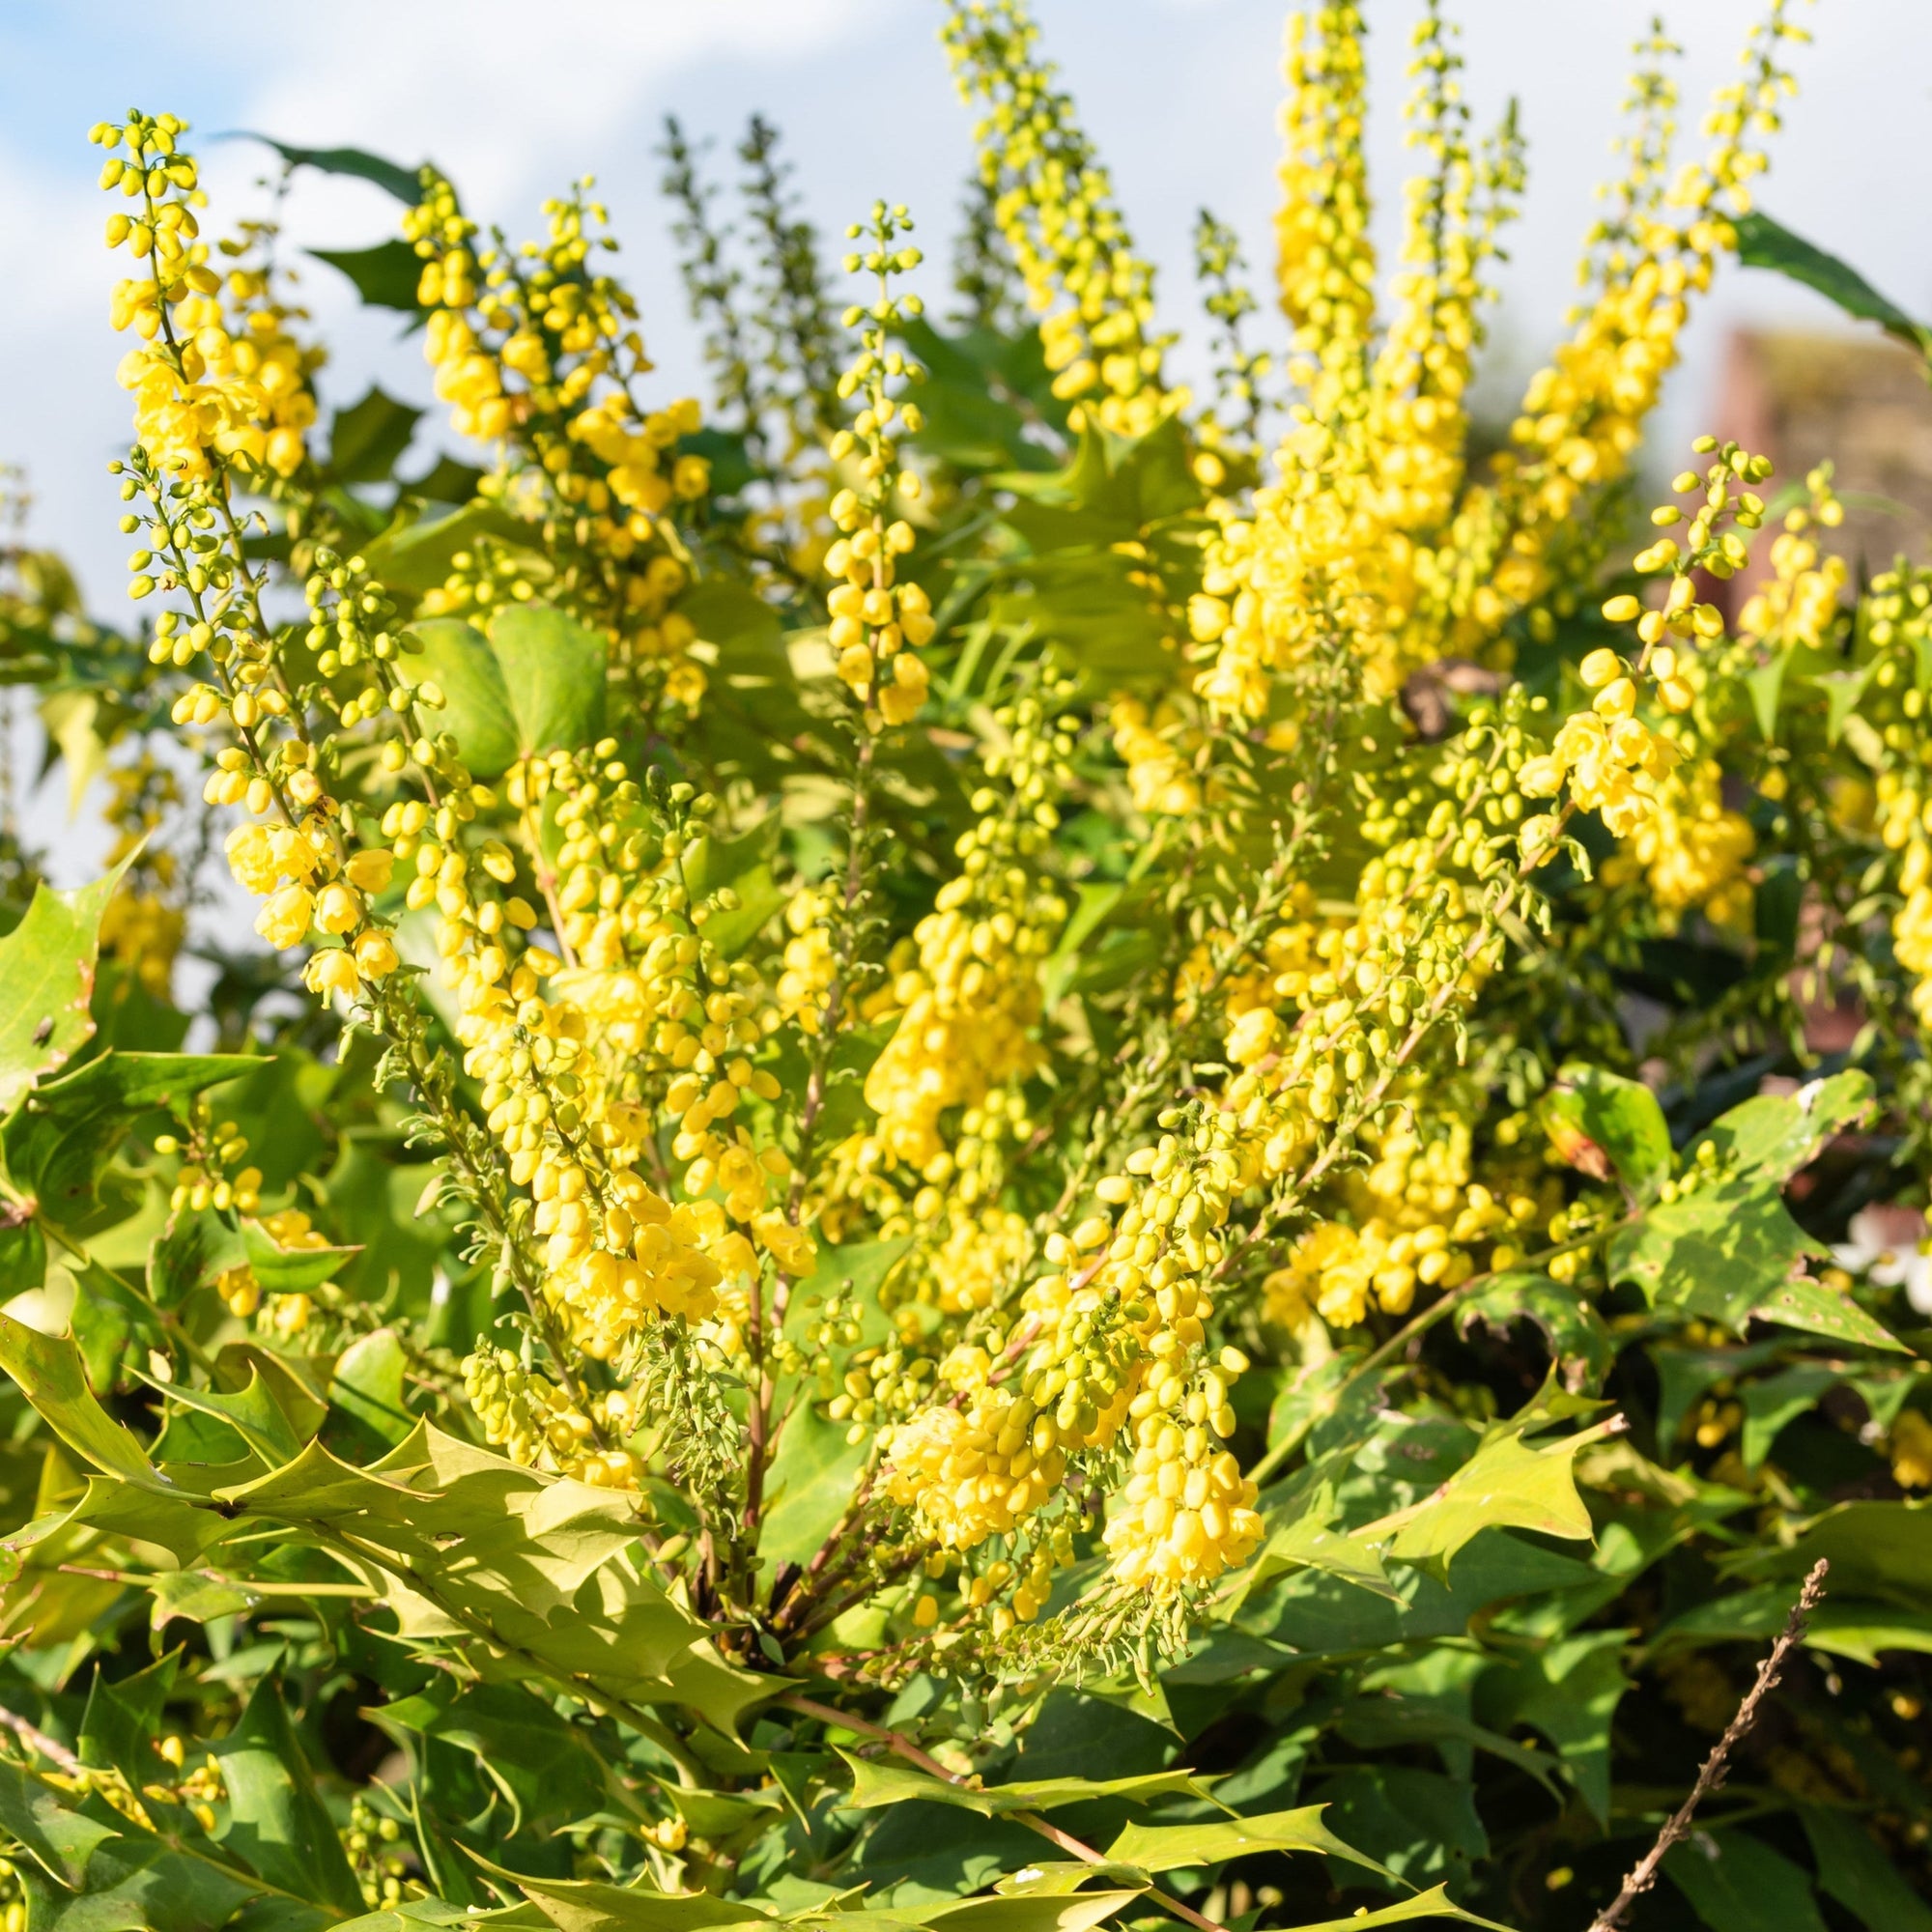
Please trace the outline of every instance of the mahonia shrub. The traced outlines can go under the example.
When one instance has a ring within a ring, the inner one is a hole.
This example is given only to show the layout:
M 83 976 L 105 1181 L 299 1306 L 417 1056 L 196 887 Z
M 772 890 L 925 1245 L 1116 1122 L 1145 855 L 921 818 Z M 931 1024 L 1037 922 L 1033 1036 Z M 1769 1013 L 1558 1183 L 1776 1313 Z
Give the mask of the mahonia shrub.
M 1196 239 L 1212 379 L 1183 387 L 1148 259 L 1020 0 L 952 0 L 942 31 L 980 151 L 949 278 L 884 200 L 825 252 L 763 120 L 739 148 L 735 204 L 675 123 L 662 154 L 709 397 L 664 376 L 588 178 L 519 243 L 468 210 L 453 181 L 350 150 L 280 152 L 392 192 L 398 232 L 323 260 L 418 328 L 433 401 L 318 404 L 319 345 L 272 223 L 209 240 L 188 128 L 165 112 L 98 126 L 134 439 L 118 476 L 137 623 L 92 622 L 56 557 L 6 551 L 0 649 L 80 788 L 102 774 L 113 840 L 105 877 L 55 892 L 11 828 L 0 855 L 5 1582 L 0 1604 L 0 1911 L 11 1927 L 943 1926 L 1582 1924 L 1685 1791 L 1815 1561 L 1831 1588 L 1776 1706 L 1638 1913 L 1716 1928 L 1924 1925 L 1932 1437 L 1924 1208 L 1932 1176 L 1932 573 L 1836 554 L 1833 486 L 1707 436 L 1665 490 L 1643 483 L 1640 440 L 1692 311 L 1731 255 L 1792 266 L 1918 344 L 1925 332 L 1750 206 L 1804 33 L 1774 0 L 1683 161 L 1669 43 L 1647 36 L 1573 321 L 1499 437 L 1471 421 L 1470 384 L 1525 160 L 1515 118 L 1474 128 L 1453 27 L 1432 4 L 1414 34 L 1401 256 L 1384 273 L 1370 241 L 1364 10 L 1338 0 L 1289 22 L 1274 307 L 1254 295 L 1233 230 L 1204 211 Z M 425 416 L 467 454 L 411 460 Z

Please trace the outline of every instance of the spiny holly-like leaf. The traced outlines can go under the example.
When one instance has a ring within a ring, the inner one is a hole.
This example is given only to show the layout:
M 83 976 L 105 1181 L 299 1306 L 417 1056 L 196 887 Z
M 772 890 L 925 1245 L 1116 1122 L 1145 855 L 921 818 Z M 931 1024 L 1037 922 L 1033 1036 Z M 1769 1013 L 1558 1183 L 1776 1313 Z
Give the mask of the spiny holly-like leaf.
M 1852 1069 L 1810 1083 L 1789 1096 L 1757 1095 L 1721 1116 L 1700 1139 L 1711 1141 L 1725 1168 L 1744 1174 L 1760 1175 L 1780 1182 L 1813 1160 L 1832 1137 L 1862 1124 L 1872 1113 L 1874 1089 L 1871 1077 L 1861 1069 Z
M 0 1829 L 27 1851 L 52 1878 L 72 1890 L 85 1883 L 88 1861 L 97 1847 L 118 1834 L 119 1828 L 79 1809 L 71 1794 L 58 1792 L 11 1760 L 0 1756 Z
M 1154 1874 L 1183 1867 L 1204 1867 L 1264 1852 L 1315 1852 L 1351 1861 L 1390 1878 L 1384 1867 L 1344 1843 L 1321 1823 L 1324 1806 L 1319 1804 L 1253 1816 L 1177 1826 L 1128 1824 L 1106 1851 L 1111 1861 Z
M 1817 1281 L 1801 1277 L 1784 1282 L 1749 1311 L 1755 1319 L 1819 1335 L 1838 1344 L 1906 1353 L 1912 1351 L 1847 1294 Z
M 1712 1184 L 1674 1202 L 1650 1208 L 1637 1224 L 1615 1235 L 1606 1252 L 1613 1280 L 1634 1282 L 1653 1305 L 1677 1307 L 1738 1330 L 1752 1309 L 1772 1296 L 1793 1277 L 1805 1256 L 1827 1257 L 1830 1252 L 1802 1230 L 1787 1210 L 1774 1181 L 1749 1179 Z
M 1545 1274 L 1512 1270 L 1499 1275 L 1462 1304 L 1456 1315 L 1457 1330 L 1465 1336 L 1479 1322 L 1499 1334 L 1525 1320 L 1541 1331 L 1564 1384 L 1577 1394 L 1600 1386 L 1614 1354 L 1608 1328 L 1591 1301 L 1571 1285 L 1558 1283 Z
M 99 921 L 130 860 L 86 887 L 61 892 L 39 883 L 24 918 L 0 942 L 0 1119 L 10 1115 L 35 1081 L 66 1065 L 96 1030 L 90 1008 L 96 971 Z
M 1506 1425 L 1491 1434 L 1470 1459 L 1429 1497 L 1357 1532 L 1365 1539 L 1386 1538 L 1387 1553 L 1445 1575 L 1457 1552 L 1485 1528 L 1523 1528 L 1565 1539 L 1587 1540 L 1594 1534 L 1591 1517 L 1575 1485 L 1574 1460 L 1579 1450 L 1605 1433 L 1605 1429 L 1577 1433 L 1539 1449 L 1528 1445 L 1517 1426 Z
M 343 1913 L 356 1914 L 364 1903 L 327 1811 L 318 1794 L 288 1718 L 281 1684 L 266 1676 L 257 1685 L 237 1726 L 216 1748 L 229 1800 L 230 1825 L 222 1848 L 282 1889 Z
M 155 1468 L 142 1445 L 126 1427 L 110 1418 L 90 1390 L 77 1349 L 71 1336 L 48 1337 L 0 1313 L 0 1363 L 54 1432 L 86 1462 L 125 1483 L 149 1491 L 173 1492 L 178 1487 Z
M 151 1110 L 184 1101 L 204 1091 L 255 1070 L 260 1064 L 254 1056 L 118 1052 L 110 1050 L 53 1081 L 38 1086 L 3 1130 L 7 1169 L 15 1188 L 34 1196 L 51 1218 L 65 1226 L 78 1221 L 92 1204 L 99 1176 L 135 1119 Z
M 1164 1796 L 1181 1795 L 1199 1798 L 1208 1796 L 1204 1786 L 1185 1771 L 1164 1772 L 1113 1779 L 1070 1777 L 1022 1781 L 982 1787 L 949 1782 L 890 1759 L 866 1759 L 840 1748 L 839 1752 L 853 1772 L 854 1783 L 849 1803 L 856 1809 L 871 1809 L 915 1800 L 949 1805 L 992 1817 L 1026 1810 L 1039 1810 L 1110 1798 L 1141 1804 Z

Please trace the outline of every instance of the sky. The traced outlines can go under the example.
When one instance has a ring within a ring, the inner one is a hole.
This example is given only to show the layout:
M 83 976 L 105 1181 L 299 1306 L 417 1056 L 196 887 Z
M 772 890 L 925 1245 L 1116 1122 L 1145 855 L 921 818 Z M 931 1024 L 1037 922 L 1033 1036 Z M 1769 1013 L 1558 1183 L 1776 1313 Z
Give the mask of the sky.
M 210 233 L 266 208 L 267 150 L 225 134 L 247 128 L 305 146 L 360 146 L 411 165 L 428 156 L 455 179 L 469 213 L 517 236 L 541 232 L 540 201 L 587 171 L 608 202 L 667 396 L 702 391 L 696 336 L 683 309 L 657 152 L 668 111 L 715 143 L 713 168 L 732 177 L 731 146 L 754 110 L 780 125 L 809 218 L 834 235 L 880 196 L 911 206 L 933 261 L 930 295 L 943 298 L 943 260 L 971 157 L 970 128 L 935 37 L 940 0 L 333 0 L 326 7 L 187 0 L 146 11 L 94 0 L 0 0 L 0 246 L 15 295 L 0 307 L 0 459 L 25 468 L 35 502 L 29 536 L 68 554 L 98 613 L 119 615 L 126 564 L 109 462 L 128 435 L 105 298 L 118 271 L 99 239 L 108 208 L 87 127 L 135 106 L 187 117 L 211 194 Z M 1035 0 L 1044 38 L 1107 161 L 1140 246 L 1157 265 L 1166 325 L 1198 334 L 1189 235 L 1204 203 L 1240 232 L 1260 285 L 1267 281 L 1282 16 L 1279 0 Z M 1843 256 L 1908 310 L 1932 317 L 1932 202 L 1923 137 L 1932 99 L 1932 6 L 1914 0 L 1792 0 L 1816 42 L 1795 55 L 1800 85 L 1758 203 L 1789 227 Z M 1516 97 L 1528 143 L 1529 183 L 1479 393 L 1500 411 L 1560 329 L 1596 183 L 1606 176 L 1634 42 L 1658 0 L 1448 0 L 1464 30 L 1465 88 L 1480 128 Z M 1844 326 L 1822 299 L 1764 271 L 1730 269 L 1695 320 L 1656 428 L 1666 450 L 1700 431 L 1728 331 L 1753 325 Z M 305 292 L 334 356 L 322 378 L 325 406 L 355 400 L 373 380 L 419 404 L 429 397 L 418 339 L 398 341 L 398 317 L 361 314 L 336 271 L 313 263 Z M 1372 163 L 1384 251 L 1400 221 L 1406 47 L 1421 0 L 1369 0 Z M 1685 153 L 1694 151 L 1698 102 L 1730 74 L 1761 0 L 1663 0 L 1664 18 L 1684 49 Z M 295 245 L 362 247 L 394 234 L 399 206 L 377 187 L 303 172 L 283 211 Z M 65 801 L 43 802 L 35 819 L 56 845 L 56 872 L 85 868 L 93 839 L 58 831 Z

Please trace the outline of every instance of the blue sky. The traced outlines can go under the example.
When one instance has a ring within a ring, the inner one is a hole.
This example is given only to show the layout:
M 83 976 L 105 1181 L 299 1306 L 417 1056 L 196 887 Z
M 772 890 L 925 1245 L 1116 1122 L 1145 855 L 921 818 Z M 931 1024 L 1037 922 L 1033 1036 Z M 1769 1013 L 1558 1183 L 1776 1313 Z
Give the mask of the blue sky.
M 195 124 L 219 229 L 260 206 L 261 150 L 208 137 L 245 127 L 313 145 L 356 144 L 412 163 L 427 153 L 455 176 L 473 213 L 529 233 L 545 193 L 591 169 L 611 205 L 668 395 L 697 386 L 696 348 L 677 289 L 654 152 L 667 109 L 726 147 L 754 108 L 781 124 L 813 219 L 834 230 L 881 194 L 910 203 L 939 255 L 970 157 L 968 128 L 934 37 L 938 0 L 336 0 L 326 8 L 184 0 L 146 12 L 91 0 L 0 0 L 0 255 L 12 268 L 14 298 L 0 308 L 0 460 L 26 465 L 37 498 L 34 535 L 70 553 L 98 609 L 119 609 L 124 548 L 105 465 L 128 434 L 103 303 L 114 270 L 99 240 L 106 209 L 86 127 L 135 104 L 183 112 Z M 1064 66 L 1143 244 L 1162 269 L 1161 298 L 1172 323 L 1195 328 L 1187 234 L 1204 200 L 1238 227 L 1265 278 L 1282 9 L 1274 0 L 1036 0 L 1049 48 Z M 1932 98 L 1932 9 L 1921 0 L 1800 0 L 1818 43 L 1798 55 L 1801 84 L 1761 204 L 1790 225 L 1849 257 L 1901 303 L 1932 316 L 1932 194 L 1923 137 Z M 1594 185 L 1605 173 L 1633 42 L 1654 0 L 1450 0 L 1465 30 L 1468 93 L 1482 123 L 1516 94 L 1529 139 L 1530 188 L 1493 333 L 1490 391 L 1502 404 L 1560 327 Z M 1672 441 L 1695 434 L 1726 330 L 1767 319 L 1833 326 L 1833 310 L 1764 273 L 1734 271 L 1697 320 L 1659 428 Z M 420 402 L 428 390 L 416 345 L 396 343 L 394 320 L 357 317 L 334 271 L 315 266 L 309 294 L 336 355 L 324 383 L 331 400 L 354 400 L 373 376 Z M 1404 50 L 1420 0 L 1371 0 L 1372 145 L 1380 223 L 1399 216 Z M 1733 65 L 1759 0 L 1675 0 L 1662 10 L 1685 47 L 1686 139 L 1694 140 L 1697 103 Z M 392 234 L 397 206 L 372 187 L 308 176 L 286 209 L 293 241 L 323 246 L 363 245 Z

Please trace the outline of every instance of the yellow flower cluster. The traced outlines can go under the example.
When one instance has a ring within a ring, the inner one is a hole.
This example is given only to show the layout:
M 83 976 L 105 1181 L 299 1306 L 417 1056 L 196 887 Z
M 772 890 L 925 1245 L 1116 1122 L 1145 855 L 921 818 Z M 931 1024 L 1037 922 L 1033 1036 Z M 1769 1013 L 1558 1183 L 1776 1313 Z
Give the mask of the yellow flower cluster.
M 1141 700 L 1124 694 L 1114 698 L 1109 711 L 1115 749 L 1124 763 L 1134 809 L 1151 817 L 1190 817 L 1200 809 L 1203 793 L 1188 752 L 1189 724 L 1171 696 L 1152 711 Z
M 703 670 L 688 653 L 696 630 L 672 605 L 690 582 L 689 557 L 668 518 L 677 507 L 702 498 L 711 487 L 708 463 L 679 444 L 700 427 L 698 405 L 689 398 L 647 411 L 635 398 L 651 366 L 636 326 L 637 302 L 618 281 L 593 265 L 593 252 L 611 249 L 604 208 L 588 199 L 589 180 L 546 204 L 547 239 L 513 252 L 498 236 L 485 245 L 446 179 L 425 169 L 422 201 L 405 217 L 405 235 L 424 261 L 417 299 L 429 311 L 424 349 L 457 433 L 502 445 L 504 469 L 482 487 L 512 515 L 533 525 L 531 547 L 507 560 L 483 544 L 424 605 L 428 612 L 462 613 L 487 606 L 497 594 L 543 595 L 608 633 L 633 672 L 661 677 L 664 695 L 690 707 L 703 696 Z
M 1042 1004 L 1039 969 L 1065 916 L 1065 903 L 1038 873 L 1038 860 L 1058 820 L 1057 801 L 1068 780 L 1072 724 L 1051 715 L 1060 689 L 1034 687 L 995 716 L 1008 743 L 985 759 L 987 775 L 1004 782 L 981 787 L 971 801 L 980 818 L 957 841 L 960 872 L 939 890 L 934 910 L 916 926 L 917 963 L 900 975 L 893 992 L 901 1009 L 896 1029 L 867 1076 L 865 1096 L 879 1118 L 874 1136 L 888 1160 L 912 1168 L 939 1187 L 953 1180 L 958 1164 L 941 1130 L 941 1118 L 954 1108 L 984 1108 L 997 1089 L 1015 1093 L 1038 1064 L 1039 1050 L 1031 1037 Z
M 985 108 L 975 129 L 981 180 L 993 200 L 993 217 L 1017 265 L 1030 305 L 1040 317 L 1040 338 L 1055 395 L 1072 405 L 1068 418 L 1077 430 L 1088 420 L 1122 436 L 1144 435 L 1180 399 L 1164 386 L 1161 362 L 1168 339 L 1154 333 L 1153 270 L 1135 251 L 1108 177 L 1076 121 L 1070 97 L 1055 85 L 1056 70 L 1037 52 L 1038 27 L 1014 0 L 952 0 L 942 33 L 963 96 Z
M 1414 668 L 1489 645 L 1506 619 L 1548 590 L 1552 546 L 1596 540 L 1582 511 L 1627 470 L 1642 423 L 1672 362 L 1689 305 L 1731 238 L 1717 200 L 1742 207 L 1788 80 L 1777 62 L 1782 43 L 1800 37 L 1779 0 L 1751 40 L 1747 81 L 1719 92 L 1712 123 L 1718 145 L 1672 191 L 1686 216 L 1667 219 L 1657 204 L 1667 156 L 1671 95 L 1661 74 L 1645 75 L 1635 104 L 1650 126 L 1634 141 L 1616 216 L 1596 236 L 1598 295 L 1553 365 L 1534 380 L 1494 482 L 1463 489 L 1465 388 L 1484 294 L 1483 273 L 1521 176 L 1517 138 L 1508 121 L 1479 159 L 1470 153 L 1447 31 L 1433 12 L 1418 28 L 1410 136 L 1433 156 L 1433 169 L 1412 187 L 1396 316 L 1378 343 L 1360 137 L 1363 109 L 1362 18 L 1354 4 L 1328 4 L 1290 23 L 1281 264 L 1284 303 L 1297 330 L 1302 391 L 1278 455 L 1279 476 L 1256 494 L 1250 515 L 1226 517 L 1207 551 L 1201 593 L 1189 607 L 1199 695 L 1217 715 L 1248 723 L 1267 718 L 1273 676 L 1337 636 L 1350 640 L 1372 696 L 1392 694 Z
M 1808 38 L 1791 18 L 1791 0 L 1774 0 L 1743 51 L 1744 79 L 1718 90 L 1703 128 L 1712 149 L 1666 185 L 1675 96 L 1659 64 L 1673 49 L 1653 36 L 1633 102 L 1639 128 L 1628 146 L 1630 169 L 1606 218 L 1592 235 L 1594 297 L 1578 313 L 1575 332 L 1530 384 L 1511 433 L 1512 452 L 1499 470 L 1494 507 L 1492 600 L 1471 613 L 1487 627 L 1544 595 L 1550 581 L 1549 555 L 1566 538 L 1586 499 L 1628 472 L 1648 415 L 1674 362 L 1692 296 L 1708 289 L 1719 255 L 1735 243 L 1723 209 L 1741 213 L 1749 208 L 1749 185 L 1768 165 L 1762 142 L 1780 126 L 1780 103 L 1795 86 L 1781 63 L 1786 45 Z
M 829 451 L 835 464 L 853 463 L 858 472 L 858 486 L 840 489 L 829 503 L 830 520 L 839 533 L 825 555 L 824 570 L 835 583 L 827 599 L 830 644 L 839 678 L 862 703 L 868 725 L 904 725 L 916 716 L 929 690 L 927 669 L 916 650 L 930 640 L 936 627 L 923 586 L 899 578 L 897 561 L 912 551 L 916 539 L 910 523 L 894 515 L 895 497 L 916 502 L 921 493 L 919 477 L 904 469 L 895 424 L 915 435 L 923 422 L 917 405 L 903 399 L 903 388 L 923 380 L 923 369 L 892 344 L 895 331 L 922 312 L 918 296 L 895 297 L 890 279 L 920 265 L 920 250 L 894 245 L 913 226 L 904 210 L 877 203 L 867 227 L 855 224 L 847 233 L 869 246 L 845 258 L 846 272 L 870 271 L 878 284 L 873 303 L 846 311 L 845 324 L 861 327 L 859 354 L 837 385 L 841 399 L 863 398 L 853 423 L 833 437 Z
M 1722 803 L 1720 767 L 1715 758 L 1697 757 L 1679 764 L 1658 787 L 1653 808 L 1631 832 L 1624 850 L 1604 868 L 1606 883 L 1641 874 L 1663 929 L 1674 932 L 1684 913 L 1698 908 L 1717 925 L 1748 931 L 1753 900 L 1747 867 L 1756 847 L 1750 821 Z
M 1590 709 L 1572 715 L 1559 729 L 1548 755 L 1524 768 L 1521 788 L 1532 797 L 1553 798 L 1566 787 L 1573 807 L 1598 812 L 1612 835 L 1625 839 L 1658 817 L 1662 788 L 1682 756 L 1677 741 L 1637 715 L 1643 680 L 1655 680 L 1655 698 L 1667 714 L 1687 714 L 1695 703 L 1700 672 L 1689 657 L 1725 638 L 1724 616 L 1715 604 L 1698 600 L 1694 572 L 1727 580 L 1749 562 L 1749 547 L 1741 532 L 1760 527 L 1765 504 L 1746 484 L 1761 483 L 1772 473 L 1769 461 L 1703 436 L 1692 446 L 1699 454 L 1717 454 L 1705 476 L 1687 469 L 1673 480 L 1675 493 L 1703 497 L 1685 532 L 1685 543 L 1663 534 L 1633 560 L 1639 573 L 1669 572 L 1668 590 L 1661 607 L 1646 609 L 1634 594 L 1618 594 L 1604 605 L 1604 616 L 1613 624 L 1634 623 L 1641 649 L 1631 662 L 1605 645 L 1588 652 L 1577 670 L 1592 696 Z M 1555 818 L 1540 817 L 1526 824 L 1520 837 L 1525 857 L 1547 857 L 1554 850 Z M 1736 840 L 1736 831 L 1719 825 L 1704 845 L 1716 860 Z M 1669 503 L 1653 512 L 1652 525 L 1666 530 L 1684 520 L 1684 509 Z
M 106 238 L 110 248 L 126 247 L 149 271 L 118 283 L 111 301 L 111 324 L 144 338 L 120 363 L 119 380 L 134 396 L 137 438 L 158 469 L 169 475 L 205 477 L 210 452 L 286 478 L 305 461 L 304 431 L 315 421 L 315 400 L 308 381 L 321 356 L 302 348 L 282 327 L 288 312 L 269 299 L 266 276 L 238 270 L 227 279 L 239 312 L 233 321 L 221 309 L 222 275 L 212 264 L 194 211 L 205 205 L 195 158 L 179 145 L 187 124 L 171 115 L 134 116 L 124 126 L 101 124 L 91 131 L 95 143 L 110 151 L 99 185 L 140 204 L 138 211 L 111 215 Z
M 484 1349 L 469 1356 L 464 1366 L 464 1391 L 491 1444 L 502 1447 L 517 1463 L 559 1471 L 597 1487 L 636 1489 L 642 1469 L 639 1459 L 624 1448 L 600 1449 L 597 1445 L 598 1424 L 562 1390 L 540 1374 L 526 1367 L 516 1353 L 506 1349 Z M 625 1390 L 611 1390 L 594 1399 L 607 1435 L 621 1437 L 635 1421 Z

